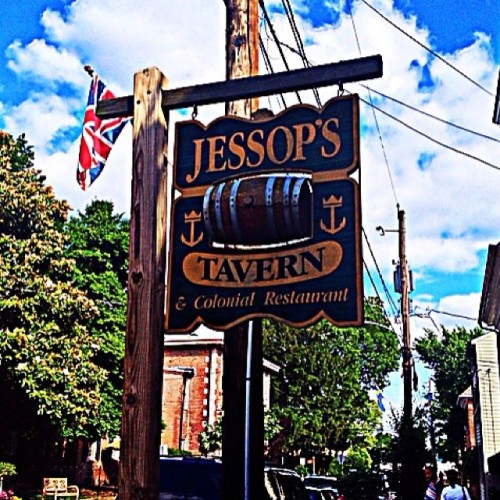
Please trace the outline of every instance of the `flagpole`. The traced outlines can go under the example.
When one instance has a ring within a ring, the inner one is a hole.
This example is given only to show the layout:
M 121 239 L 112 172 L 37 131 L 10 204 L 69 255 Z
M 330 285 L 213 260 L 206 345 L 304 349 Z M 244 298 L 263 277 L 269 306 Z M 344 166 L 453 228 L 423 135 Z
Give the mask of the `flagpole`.
M 83 69 L 87 72 L 90 77 L 93 78 L 95 72 L 93 68 L 91 66 L 87 64 L 88 65 L 85 65 Z

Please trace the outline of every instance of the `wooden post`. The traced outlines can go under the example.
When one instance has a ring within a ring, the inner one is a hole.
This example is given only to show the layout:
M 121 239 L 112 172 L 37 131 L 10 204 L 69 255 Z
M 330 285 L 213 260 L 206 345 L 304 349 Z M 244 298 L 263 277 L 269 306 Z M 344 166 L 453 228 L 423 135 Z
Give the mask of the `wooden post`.
M 414 452 L 416 444 L 416 439 L 413 422 L 412 399 L 412 361 L 410 327 L 409 295 L 410 287 L 406 255 L 406 229 L 405 212 L 398 207 L 398 227 L 401 294 L 401 313 L 403 332 L 403 379 L 404 389 L 403 414 L 401 430 L 402 447 L 401 486 L 400 492 L 402 500 L 411 500 L 415 498 L 415 491 L 418 491 L 420 479 L 418 465 L 414 459 Z
M 167 84 L 167 80 L 157 68 L 149 68 L 134 75 L 133 152 L 132 192 L 130 230 L 128 295 L 123 388 L 119 498 L 124 500 L 137 499 L 157 500 L 159 489 L 159 448 L 160 444 L 163 350 L 163 332 L 166 255 L 167 185 L 166 155 L 167 149 L 167 126 L 162 109 L 161 91 Z
M 226 0 L 226 79 L 230 80 L 242 77 L 254 76 L 258 74 L 258 0 Z M 226 114 L 249 118 L 258 109 L 258 98 L 226 102 Z
M 403 332 L 403 371 L 404 393 L 404 398 L 403 417 L 407 425 L 412 419 L 412 364 L 411 349 L 409 301 L 409 285 L 406 255 L 406 235 L 405 212 L 398 209 L 398 224 L 399 246 L 400 273 L 401 289 L 401 313 Z
M 264 468 L 263 391 L 263 380 L 262 333 L 261 320 L 241 324 L 226 331 L 224 338 L 223 403 L 222 472 L 222 500 L 261 500 L 264 496 Z M 227 0 L 226 37 L 226 80 L 258 74 L 258 0 Z M 258 106 L 258 99 L 246 99 L 226 103 L 226 114 L 249 118 Z

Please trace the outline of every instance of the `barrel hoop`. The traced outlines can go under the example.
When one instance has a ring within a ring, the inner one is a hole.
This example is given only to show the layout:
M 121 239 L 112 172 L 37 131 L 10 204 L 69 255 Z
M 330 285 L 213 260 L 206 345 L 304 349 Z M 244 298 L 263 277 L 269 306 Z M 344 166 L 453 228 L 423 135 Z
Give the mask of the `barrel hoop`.
M 283 209 L 285 220 L 285 226 L 291 228 L 292 226 L 291 216 L 290 199 L 290 186 L 295 177 L 287 175 L 283 187 Z
M 217 187 L 215 198 L 215 204 L 216 226 L 218 231 L 220 231 L 223 241 L 227 240 L 227 236 L 225 232 L 222 217 L 222 210 L 221 203 L 222 193 L 225 187 L 225 182 L 221 182 Z
M 272 235 L 276 235 L 276 228 L 274 212 L 273 196 L 274 192 L 274 185 L 276 178 L 275 176 L 270 176 L 267 180 L 265 190 L 265 200 L 267 220 L 269 225 L 270 230 Z
M 236 178 L 233 182 L 231 186 L 229 202 L 230 206 L 230 214 L 231 226 L 237 241 L 240 242 L 242 241 L 242 234 L 240 224 L 238 218 L 237 202 L 237 198 L 238 190 L 242 179 Z
M 299 206 L 300 192 L 304 183 L 307 179 L 303 178 L 298 178 L 296 182 L 293 187 L 292 196 L 292 216 L 293 226 L 296 235 L 302 235 L 302 230 L 300 216 L 300 208 Z
M 213 239 L 215 236 L 215 234 L 210 215 L 210 202 L 215 185 L 211 185 L 206 191 L 204 196 L 203 203 L 203 214 L 205 226 L 208 232 Z
M 279 176 L 276 179 L 274 186 L 273 202 L 274 208 L 274 217 L 276 229 L 276 240 L 283 241 L 288 241 L 288 232 L 287 228 L 285 224 L 285 218 L 284 213 L 285 209 L 283 201 L 283 189 L 284 185 L 285 177 Z

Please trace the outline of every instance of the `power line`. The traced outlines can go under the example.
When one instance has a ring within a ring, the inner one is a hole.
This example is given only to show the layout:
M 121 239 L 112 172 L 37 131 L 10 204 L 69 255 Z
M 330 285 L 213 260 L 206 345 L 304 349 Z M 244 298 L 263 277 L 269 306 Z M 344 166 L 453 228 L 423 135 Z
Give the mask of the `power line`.
M 476 156 L 461 150 L 434 138 L 415 128 L 374 104 L 369 93 L 369 101 L 360 97 L 364 103 L 400 123 L 411 130 L 425 137 L 438 145 L 486 165 L 500 171 L 500 167 Z M 408 104 L 386 95 L 367 86 L 360 84 L 363 87 L 404 106 L 410 109 L 458 129 L 495 142 L 500 142 L 498 139 L 480 133 L 445 120 L 436 116 L 418 109 Z M 391 170 L 390 170 L 384 144 L 383 143 L 380 128 L 375 113 L 374 118 L 376 125 L 389 177 L 393 194 L 397 202 L 397 196 L 392 178 Z M 291 50 L 295 50 L 280 41 L 276 42 Z
M 360 97 L 360 99 L 366 104 L 373 107 L 385 115 L 391 118 L 407 128 L 413 131 L 435 143 L 445 148 L 479 162 L 496 170 L 500 170 L 500 166 L 491 163 L 476 156 L 456 148 L 436 139 L 412 126 L 400 119 Z
M 273 27 L 264 4 L 263 0 L 258 0 L 263 11 L 266 22 L 270 28 L 278 48 L 282 45 L 300 56 L 305 67 L 310 67 L 311 64 L 305 53 L 304 47 L 294 17 L 294 15 L 288 0 L 283 0 L 283 4 L 296 42 L 298 47 L 298 51 L 283 43 L 279 40 Z M 395 317 L 397 314 L 397 308 L 388 290 L 368 239 L 365 231 L 362 230 L 369 248 L 381 281 L 389 303 Z M 372 276 L 365 261 L 363 261 L 366 271 L 376 294 L 380 301 L 384 303 L 381 298 Z M 318 106 L 321 107 L 321 103 L 317 89 L 313 90 Z M 389 174 L 395 197 L 397 203 L 397 197 L 395 192 L 391 174 L 389 169 Z M 285 66 L 288 68 L 284 54 L 280 49 Z M 382 143 L 381 133 L 379 128 L 379 136 Z M 388 317 L 387 313 L 384 308 L 384 313 L 387 319 Z M 388 163 L 386 157 L 386 162 L 388 167 Z M 263 47 L 262 41 L 260 46 Z M 384 154 L 385 157 L 385 149 Z
M 268 53 L 261 36 L 259 35 L 259 44 L 260 48 L 268 74 L 274 74 L 275 72 L 273 67 Z M 280 93 L 280 97 L 282 104 L 283 108 L 287 108 L 286 102 L 282 93 Z
M 371 106 L 386 166 L 393 194 L 397 204 L 398 200 L 389 164 L 379 124 L 375 113 L 375 109 L 392 118 L 411 130 L 427 138 L 433 142 L 445 148 L 480 162 L 495 169 L 500 170 L 500 167 L 471 154 L 438 140 L 411 126 L 402 120 L 374 105 L 370 94 L 371 90 L 369 86 L 361 85 L 368 90 L 369 103 L 365 100 L 360 98 L 364 102 Z M 499 140 L 457 125 L 415 108 L 409 105 L 385 95 L 375 90 L 374 92 L 422 114 L 455 127 L 459 129 L 496 142 L 500 142 Z M 361 54 L 359 39 L 349 3 L 347 4 L 355 35 L 359 53 Z M 364 0 L 361 0 L 368 6 L 374 10 L 391 24 L 392 24 L 406 35 L 413 38 L 380 13 Z M 433 53 L 433 51 L 416 40 L 414 41 Z M 470 80 L 471 79 L 451 65 L 457 71 Z M 310 64 L 304 53 L 303 60 Z M 442 60 L 447 64 L 450 64 L 444 59 Z M 477 83 L 472 80 L 473 83 Z M 441 58 L 436 54 L 437 57 Z
M 385 327 L 391 331 L 397 336 L 398 335 L 393 326 L 389 318 L 389 316 L 384 306 L 385 302 L 383 301 L 372 276 L 367 264 L 363 258 L 363 264 L 376 295 L 382 305 L 382 309 L 384 314 L 385 319 L 386 319 L 391 327 Z M 365 323 L 370 323 L 370 322 L 365 320 Z M 379 324 L 371 322 L 373 324 Z
M 261 8 L 266 23 L 269 29 L 277 47 L 284 64 L 287 71 L 291 71 L 289 66 L 275 30 L 270 18 L 263 0 L 259 0 L 259 4 Z M 296 91 L 296 95 L 298 100 L 301 105 L 302 101 L 298 91 Z
M 376 126 L 386 167 L 392 191 L 395 201 L 398 206 L 399 203 L 398 198 L 396 192 L 391 170 L 389 164 L 382 136 L 375 110 L 373 106 L 371 107 L 373 116 Z M 356 40 L 359 55 L 361 56 L 361 49 L 358 35 L 352 12 L 350 5 L 350 1 L 348 0 L 347 4 L 351 21 L 353 28 Z M 371 104 L 372 100 L 371 94 L 368 88 L 368 96 Z
M 430 315 L 430 314 L 417 313 L 413 313 L 412 316 L 415 316 L 421 318 L 429 319 L 432 323 L 437 332 L 440 333 L 441 331 L 439 327 L 434 320 Z
M 368 266 L 365 260 L 363 258 L 363 263 L 371 284 L 374 290 L 376 295 L 381 302 L 383 303 L 383 301 L 378 290 L 375 282 L 372 276 Z
M 287 49 L 294 54 L 300 57 L 302 57 L 298 50 L 287 43 L 280 40 L 278 40 L 278 42 L 279 44 Z M 311 65 L 311 64 L 309 60 L 308 61 L 310 67 Z
M 500 139 L 495 138 L 453 123 L 438 117 L 430 113 L 424 111 L 408 104 L 404 102 L 390 96 L 367 86 L 363 84 L 358 84 L 369 91 L 373 92 L 385 98 L 423 115 L 431 118 L 440 122 L 458 129 L 475 135 L 485 139 L 500 143 Z
M 464 319 L 475 321 L 477 322 L 478 318 L 471 317 L 469 316 L 452 313 L 444 311 L 442 311 L 434 309 L 428 309 L 426 310 L 430 313 L 432 312 L 436 313 Z
M 298 48 L 299 54 L 303 62 L 305 68 L 310 67 L 311 65 L 307 57 L 306 57 L 304 45 L 299 31 L 296 23 L 294 14 L 290 4 L 288 0 L 282 0 L 283 5 L 295 40 Z M 315 87 L 312 90 L 317 103 L 318 107 L 322 106 L 318 91 Z
M 376 267 L 377 272 L 380 280 L 382 284 L 387 300 L 391 307 L 392 312 L 394 316 L 398 315 L 398 309 L 393 300 L 386 285 L 379 266 L 368 238 L 364 228 L 362 228 L 362 231 L 373 261 Z
M 429 319 L 438 333 L 441 333 L 441 330 L 434 319 L 431 315 L 432 312 L 458 318 L 474 321 L 477 322 L 477 318 L 474 318 L 469 316 L 442 311 L 434 309 L 426 308 L 424 313 L 419 313 L 415 312 L 411 315 L 421 318 L 425 319 Z M 419 307 L 416 305 L 415 310 Z
M 304 67 L 309 67 L 309 62 L 306 58 L 304 48 L 301 37 L 296 24 L 294 15 L 292 9 L 288 0 L 281 0 L 289 23 L 296 43 L 298 48 L 298 53 L 303 63 Z
M 463 72 L 454 66 L 444 58 L 421 42 L 409 34 L 397 25 L 374 7 L 365 0 L 361 0 L 362 2 L 386 21 L 399 31 L 430 53 L 435 57 L 448 66 L 463 77 L 489 95 L 494 97 L 492 93 L 474 80 Z

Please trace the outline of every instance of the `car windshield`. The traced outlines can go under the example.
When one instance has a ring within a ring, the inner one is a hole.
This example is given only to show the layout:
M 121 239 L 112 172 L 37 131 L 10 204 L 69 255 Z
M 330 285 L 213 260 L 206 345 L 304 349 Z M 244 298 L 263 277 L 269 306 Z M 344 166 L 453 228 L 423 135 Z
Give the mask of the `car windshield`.
M 338 482 L 336 478 L 332 476 L 307 476 L 304 480 L 305 486 L 311 486 L 317 488 L 322 488 L 337 489 L 338 485 Z

